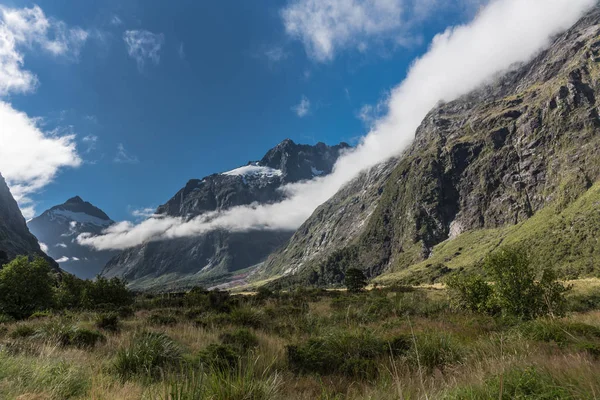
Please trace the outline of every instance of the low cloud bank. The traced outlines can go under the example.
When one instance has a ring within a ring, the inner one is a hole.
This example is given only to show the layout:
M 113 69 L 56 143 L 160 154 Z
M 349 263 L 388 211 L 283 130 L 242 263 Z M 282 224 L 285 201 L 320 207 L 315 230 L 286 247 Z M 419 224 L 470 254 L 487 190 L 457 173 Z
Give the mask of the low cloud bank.
M 428 112 L 440 101 L 451 101 L 490 81 L 517 63 L 528 61 L 550 44 L 552 37 L 570 27 L 595 4 L 596 0 L 495 0 L 483 8 L 471 23 L 451 28 L 434 38 L 427 53 L 414 62 L 405 80 L 392 91 L 387 104 L 388 110 L 384 117 L 374 123 L 371 130 L 354 150 L 341 157 L 330 175 L 307 182 L 289 185 L 284 188 L 289 198 L 277 204 L 236 207 L 223 212 L 208 213 L 190 220 L 167 217 L 154 217 L 136 225 L 126 221 L 112 226 L 99 236 L 83 235 L 78 238 L 79 243 L 99 249 L 125 249 L 148 241 L 200 235 L 214 229 L 224 229 L 232 231 L 265 230 L 295 230 L 312 214 L 315 209 L 361 172 L 399 154 L 409 146 L 419 125 Z

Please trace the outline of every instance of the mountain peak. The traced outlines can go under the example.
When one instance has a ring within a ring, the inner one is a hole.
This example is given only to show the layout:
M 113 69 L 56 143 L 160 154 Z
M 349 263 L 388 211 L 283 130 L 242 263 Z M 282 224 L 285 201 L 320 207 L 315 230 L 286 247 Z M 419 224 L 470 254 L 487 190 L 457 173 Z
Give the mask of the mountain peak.
M 75 196 L 67 200 L 65 204 L 80 204 L 84 203 L 83 199 L 79 196 Z

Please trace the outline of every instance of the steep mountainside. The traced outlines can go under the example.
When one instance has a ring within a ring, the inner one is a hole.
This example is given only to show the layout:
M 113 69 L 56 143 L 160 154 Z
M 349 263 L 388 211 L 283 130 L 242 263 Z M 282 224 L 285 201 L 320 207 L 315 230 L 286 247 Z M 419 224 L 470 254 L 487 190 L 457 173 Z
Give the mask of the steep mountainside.
M 449 239 L 459 238 L 469 232 L 507 227 L 522 223 L 541 211 L 559 215 L 590 188 L 600 178 L 600 120 L 597 104 L 600 87 L 600 9 L 596 8 L 571 29 L 557 38 L 550 48 L 537 56 L 533 61 L 514 70 L 493 84 L 452 102 L 441 104 L 429 113 L 417 131 L 415 140 L 386 177 L 385 182 L 375 180 L 362 190 L 361 186 L 370 173 L 357 179 L 315 213 L 300 229 L 285 248 L 270 258 L 258 276 L 262 278 L 296 274 L 288 279 L 323 284 L 341 282 L 345 268 L 352 266 L 363 268 L 371 276 L 397 271 L 412 271 L 411 266 L 420 265 L 419 273 L 426 281 L 450 271 L 444 263 L 453 257 L 447 257 L 435 263 L 427 261 L 436 245 Z M 568 254 L 559 259 L 557 267 L 567 269 L 579 264 L 577 246 L 571 246 Z M 598 226 L 574 238 L 577 226 L 563 231 L 583 246 L 598 232 Z M 327 234 L 341 227 L 363 224 L 342 241 Z M 353 209 L 374 208 L 372 213 L 344 212 L 344 203 L 359 202 Z M 451 267 L 469 267 L 481 258 L 474 257 L 455 263 Z M 597 220 L 598 207 L 587 207 L 588 220 Z M 588 250 L 600 257 L 600 244 Z M 549 240 L 550 235 L 539 233 L 542 237 L 534 240 Z M 365 200 L 357 193 L 371 193 Z M 404 273 L 403 278 L 411 280 L 410 273 Z
M 48 254 L 60 263 L 61 268 L 81 278 L 93 278 L 101 271 L 104 266 L 116 253 L 108 251 L 95 251 L 87 247 L 79 245 L 75 240 L 79 234 L 86 233 L 98 234 L 103 230 L 114 223 L 103 211 L 88 202 L 85 202 L 77 196 L 68 200 L 63 204 L 55 206 L 28 222 L 28 227 L 37 238 L 48 247 Z
M 151 242 L 126 250 L 111 260 L 102 272 L 106 277 L 120 276 L 128 280 L 134 287 L 163 289 L 171 287 L 185 287 L 200 283 L 208 285 L 230 279 L 237 275 L 244 274 L 244 270 L 261 262 L 273 251 L 287 241 L 293 233 L 289 231 L 232 233 L 220 230 L 197 237 Z M 350 146 L 344 143 L 336 146 L 328 146 L 322 143 L 313 146 L 297 144 L 288 139 L 273 148 L 259 161 L 249 163 L 245 166 L 227 172 L 189 181 L 173 198 L 157 209 L 156 214 L 187 218 L 192 218 L 207 212 L 226 210 L 232 207 L 256 203 L 265 204 L 282 200 L 283 194 L 279 190 L 283 185 L 330 173 L 341 151 Z
M 31 256 L 38 255 L 47 259 L 50 263 L 52 267 L 58 270 L 58 265 L 42 251 L 37 239 L 32 235 L 27 227 L 26 222 L 3 177 L 0 174 L 0 267 L 17 256 L 22 255 L 27 255 Z

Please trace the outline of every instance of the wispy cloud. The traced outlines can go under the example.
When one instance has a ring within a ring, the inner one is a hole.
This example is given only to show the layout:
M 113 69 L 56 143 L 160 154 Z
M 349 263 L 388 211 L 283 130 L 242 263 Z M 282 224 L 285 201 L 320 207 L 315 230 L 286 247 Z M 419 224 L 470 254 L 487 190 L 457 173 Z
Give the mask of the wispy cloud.
M 110 20 L 110 24 L 114 26 L 119 26 L 123 24 L 123 22 L 119 16 L 115 14 L 115 15 L 112 16 Z
M 133 209 L 131 210 L 131 214 L 134 218 L 138 220 L 145 219 L 155 216 L 156 207 L 145 207 L 145 208 Z
M 139 160 L 137 156 L 128 153 L 123 144 L 119 143 L 117 147 L 117 153 L 114 159 L 115 164 L 116 163 L 131 164 L 135 164 L 139 163 Z
M 309 57 L 318 62 L 327 62 L 333 60 L 338 52 L 347 49 L 353 49 L 364 53 L 373 45 L 379 45 L 383 42 L 390 42 L 392 46 L 414 45 L 419 37 L 413 32 L 422 21 L 441 9 L 475 10 L 490 0 L 320 0 L 293 0 L 280 12 L 286 32 L 289 36 L 302 42 Z
M 157 65 L 160 61 L 160 51 L 165 41 L 163 33 L 157 34 L 144 30 L 127 30 L 123 35 L 123 39 L 126 45 L 129 56 L 136 60 L 138 68 L 142 70 L 148 60 Z
M 85 151 L 86 154 L 88 154 L 94 150 L 96 149 L 96 145 L 99 138 L 95 135 L 88 135 L 84 137 L 83 136 L 82 141 L 87 147 Z
M 520 62 L 528 61 L 549 44 L 552 38 L 575 23 L 597 1 L 589 0 L 496 0 L 480 12 L 470 24 L 451 28 L 434 39 L 427 54 L 414 62 L 404 81 L 392 90 L 387 104 L 388 112 L 379 119 L 357 147 L 339 159 L 332 174 L 306 182 L 285 186 L 287 200 L 274 204 L 237 207 L 221 212 L 208 213 L 190 220 L 178 218 L 151 218 L 137 225 L 127 222 L 117 224 L 106 230 L 102 236 L 83 235 L 78 237 L 78 242 L 99 249 L 120 249 L 134 246 L 147 241 L 199 235 L 215 229 L 226 229 L 232 231 L 297 229 L 319 206 L 360 173 L 392 157 L 397 156 L 412 143 L 415 132 L 425 116 L 440 100 L 450 101 L 470 92 Z
M 298 117 L 302 118 L 308 115 L 309 115 L 311 107 L 311 103 L 309 99 L 305 96 L 302 96 L 302 97 L 299 103 L 291 108 L 292 110 Z
M 184 44 L 185 43 L 181 42 L 178 48 L 178 55 L 180 59 L 184 60 L 186 58 L 185 47 L 184 49 Z
M 284 50 L 284 48 L 280 46 L 276 46 L 268 49 L 264 51 L 264 55 L 270 63 L 278 63 L 288 58 L 290 54 Z

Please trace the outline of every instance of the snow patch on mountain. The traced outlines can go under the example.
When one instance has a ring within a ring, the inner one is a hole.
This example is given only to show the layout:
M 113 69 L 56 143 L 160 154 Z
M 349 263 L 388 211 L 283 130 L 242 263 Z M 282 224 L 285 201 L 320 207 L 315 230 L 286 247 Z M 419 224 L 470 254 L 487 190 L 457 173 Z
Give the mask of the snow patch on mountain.
M 74 227 L 74 223 L 93 225 L 101 227 L 106 227 L 110 226 L 114 222 L 111 220 L 106 220 L 93 216 L 89 215 L 85 213 L 72 212 L 72 211 L 56 209 L 49 212 L 49 216 L 53 219 L 62 219 L 69 222 L 71 227 Z
M 257 163 L 238 168 L 227 172 L 224 172 L 223 175 L 234 176 L 241 176 L 245 177 L 262 176 L 270 178 L 277 176 L 282 176 L 282 171 L 280 170 L 264 166 L 261 166 Z

